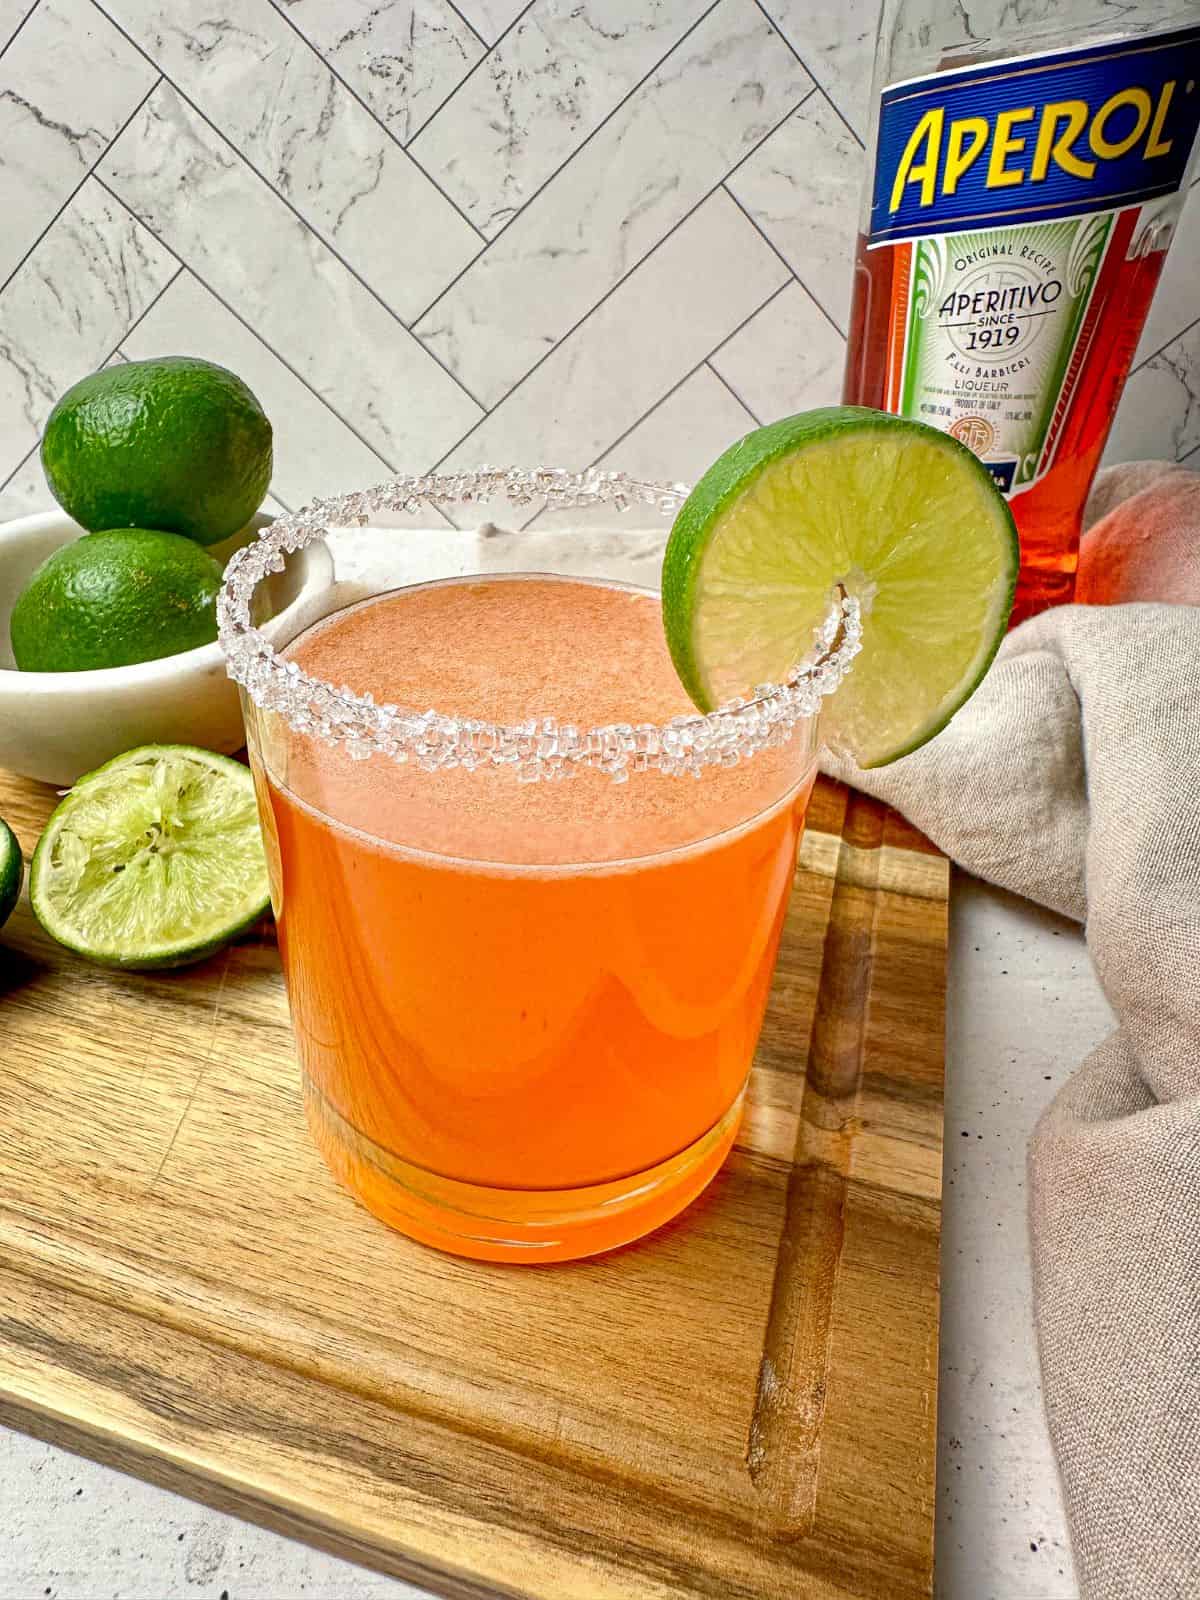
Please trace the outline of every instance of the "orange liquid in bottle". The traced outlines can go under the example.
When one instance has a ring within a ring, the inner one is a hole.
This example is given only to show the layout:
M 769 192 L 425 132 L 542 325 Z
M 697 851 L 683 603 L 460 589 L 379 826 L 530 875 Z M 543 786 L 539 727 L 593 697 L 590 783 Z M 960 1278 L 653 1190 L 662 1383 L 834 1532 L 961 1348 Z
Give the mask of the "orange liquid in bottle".
M 635 1238 L 679 1211 L 710 1180 L 730 1147 L 763 1014 L 814 767 L 807 738 L 695 779 L 642 772 L 621 785 L 592 770 L 558 783 L 521 783 L 507 770 L 429 772 L 377 756 L 360 762 L 280 726 L 261 733 L 256 768 L 273 871 L 280 941 L 312 1130 L 333 1171 L 376 1213 L 405 1232 L 444 1249 L 491 1259 L 551 1261 L 593 1253 Z M 579 723 L 660 721 L 691 711 L 667 655 L 656 598 L 613 586 L 547 578 L 468 579 L 398 591 L 340 613 L 301 636 L 286 653 L 315 676 L 399 704 L 506 722 L 544 714 Z
M 1128 259 L 1127 252 L 1138 214 L 1136 208 L 1116 216 L 1113 235 L 1081 329 L 1073 365 L 1065 378 L 1059 438 L 1051 466 L 1039 480 L 1010 500 L 1021 543 L 1021 562 L 1011 624 L 1073 598 L 1084 507 L 1165 259 L 1166 249 L 1147 250 Z M 894 279 L 908 272 L 912 247 L 905 243 L 868 250 L 860 235 L 857 254 L 843 401 L 896 412 L 896 373 L 888 352 L 896 347 Z

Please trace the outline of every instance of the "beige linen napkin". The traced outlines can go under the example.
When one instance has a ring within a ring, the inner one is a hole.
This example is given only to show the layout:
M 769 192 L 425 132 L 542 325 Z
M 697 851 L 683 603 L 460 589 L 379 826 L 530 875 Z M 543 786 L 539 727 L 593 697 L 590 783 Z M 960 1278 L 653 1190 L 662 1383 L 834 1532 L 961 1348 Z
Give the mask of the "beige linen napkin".
M 896 806 L 965 869 L 1086 923 L 1089 949 L 1119 1026 L 1088 1058 L 1039 1121 L 1030 1152 L 1034 1302 L 1049 1425 L 1062 1477 L 1079 1576 L 1085 1600 L 1200 1600 L 1200 607 L 1140 603 L 1065 607 L 1033 619 L 1011 634 L 979 691 L 943 734 L 913 756 L 878 772 L 830 770 Z M 1091 504 L 1103 517 L 1085 542 L 1090 592 L 1107 597 L 1104 558 L 1134 547 L 1148 526 L 1160 531 L 1149 558 L 1163 597 L 1200 599 L 1200 477 L 1136 464 L 1104 474 Z M 1120 593 L 1144 593 L 1145 561 L 1110 566 Z M 1163 560 L 1162 540 L 1174 541 L 1175 557 Z

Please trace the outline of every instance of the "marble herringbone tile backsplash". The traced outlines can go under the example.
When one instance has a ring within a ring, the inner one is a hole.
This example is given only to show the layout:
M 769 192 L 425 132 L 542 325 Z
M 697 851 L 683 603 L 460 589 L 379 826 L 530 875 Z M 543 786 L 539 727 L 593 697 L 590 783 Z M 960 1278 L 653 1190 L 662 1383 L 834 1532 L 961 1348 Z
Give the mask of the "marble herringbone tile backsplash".
M 64 387 L 103 363 L 169 353 L 200 354 L 234 368 L 255 388 L 276 426 L 275 500 L 287 506 L 406 470 L 482 462 L 621 463 L 648 474 L 687 479 L 754 422 L 838 397 L 877 0 L 174 0 L 0 0 L 0 517 L 49 505 L 35 450 L 47 413 Z M 1109 454 L 1200 457 L 1200 203 L 1192 198 L 1141 346 Z

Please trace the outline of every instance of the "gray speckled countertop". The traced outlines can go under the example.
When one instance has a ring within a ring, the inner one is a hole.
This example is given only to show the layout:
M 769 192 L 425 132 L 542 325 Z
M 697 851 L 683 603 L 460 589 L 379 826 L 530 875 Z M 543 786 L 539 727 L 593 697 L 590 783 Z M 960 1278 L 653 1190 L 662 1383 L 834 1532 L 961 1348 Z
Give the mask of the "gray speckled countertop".
M 938 1482 L 937 1591 L 940 1600 L 1074 1600 L 1078 1593 L 1064 1524 L 1058 1480 L 1046 1432 L 1031 1311 L 1024 1154 L 1035 1120 L 1078 1062 L 1113 1023 L 1076 925 L 956 872 L 952 900 L 948 998 Z

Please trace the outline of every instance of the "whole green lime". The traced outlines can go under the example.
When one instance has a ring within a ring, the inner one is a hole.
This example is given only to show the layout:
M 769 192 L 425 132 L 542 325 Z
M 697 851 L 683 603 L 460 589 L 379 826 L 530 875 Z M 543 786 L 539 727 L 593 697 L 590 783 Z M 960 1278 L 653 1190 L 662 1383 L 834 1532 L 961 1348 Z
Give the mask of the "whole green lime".
M 21 670 L 59 672 L 123 666 L 197 648 L 217 638 L 215 599 L 223 578 L 219 564 L 191 540 L 172 533 L 142 528 L 124 528 L 93 533 L 60 548 L 37 568 L 17 600 L 9 620 L 13 657 Z
M 263 501 L 272 473 L 272 427 L 254 394 L 237 375 L 213 363 L 190 357 L 160 357 L 104 369 L 82 379 L 63 395 L 50 415 L 42 440 L 41 459 L 50 490 L 69 515 L 90 531 L 143 526 L 176 532 L 205 545 L 221 541 L 245 526 Z

